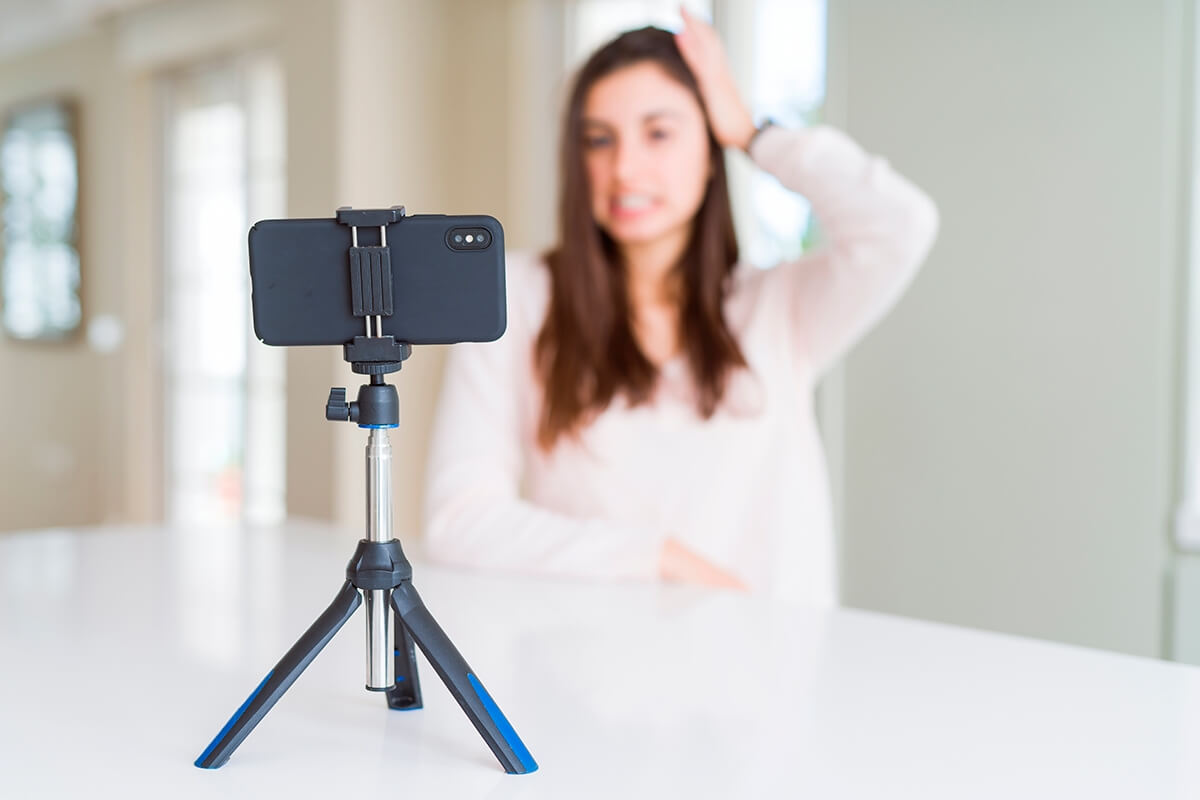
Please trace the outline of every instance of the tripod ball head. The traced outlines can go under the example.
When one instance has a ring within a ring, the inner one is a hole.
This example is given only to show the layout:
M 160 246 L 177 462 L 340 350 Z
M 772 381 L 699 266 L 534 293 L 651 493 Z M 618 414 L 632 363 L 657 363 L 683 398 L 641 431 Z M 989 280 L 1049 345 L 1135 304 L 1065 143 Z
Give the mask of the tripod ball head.
M 332 421 L 349 421 L 357 423 L 361 427 L 372 427 L 393 428 L 399 425 L 399 402 L 398 393 L 394 385 L 382 383 L 382 376 L 372 376 L 372 383 L 360 386 L 356 402 L 346 403 L 346 388 L 337 387 L 330 390 L 325 413 L 326 419 Z

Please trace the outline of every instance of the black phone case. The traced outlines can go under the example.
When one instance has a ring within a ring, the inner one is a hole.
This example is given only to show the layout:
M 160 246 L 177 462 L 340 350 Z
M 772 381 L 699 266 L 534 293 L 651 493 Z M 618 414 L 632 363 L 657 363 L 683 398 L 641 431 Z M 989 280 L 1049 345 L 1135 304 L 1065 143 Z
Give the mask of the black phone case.
M 413 215 L 386 226 L 392 271 L 393 315 L 383 318 L 383 334 L 411 344 L 448 344 L 467 341 L 493 341 L 501 336 L 506 328 L 503 231 L 499 222 L 491 216 Z M 267 345 L 341 345 L 367 333 L 364 318 L 353 315 L 349 260 L 352 228 L 331 218 L 263 220 L 253 225 L 248 235 L 254 328 L 256 336 Z M 485 249 L 451 249 L 448 236 L 452 228 L 486 228 L 492 239 Z M 358 246 L 379 246 L 381 237 L 379 227 L 358 227 Z

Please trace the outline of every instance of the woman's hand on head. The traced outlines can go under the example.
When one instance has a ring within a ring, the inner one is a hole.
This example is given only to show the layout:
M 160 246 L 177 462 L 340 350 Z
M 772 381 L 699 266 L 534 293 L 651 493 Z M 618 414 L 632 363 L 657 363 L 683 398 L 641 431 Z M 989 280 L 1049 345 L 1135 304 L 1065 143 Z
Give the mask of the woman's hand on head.
M 755 131 L 753 119 L 736 86 L 722 43 L 713 28 L 681 7 L 684 28 L 674 36 L 682 56 L 696 78 L 707 110 L 709 123 L 719 144 L 723 147 L 733 147 L 745 150 Z
M 677 540 L 669 537 L 665 541 L 661 552 L 659 568 L 660 576 L 666 581 L 701 585 L 714 588 L 731 589 L 746 592 L 748 588 L 745 583 L 731 573 L 719 567 L 686 547 Z

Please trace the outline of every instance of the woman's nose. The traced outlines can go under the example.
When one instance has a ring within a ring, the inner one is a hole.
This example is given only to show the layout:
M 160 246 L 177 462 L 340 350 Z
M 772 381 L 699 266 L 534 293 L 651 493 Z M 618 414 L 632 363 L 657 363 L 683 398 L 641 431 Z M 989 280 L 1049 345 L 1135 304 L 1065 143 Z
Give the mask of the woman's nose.
M 623 142 L 616 147 L 614 172 L 618 180 L 623 182 L 637 177 L 642 169 L 644 160 L 644 152 L 634 143 Z

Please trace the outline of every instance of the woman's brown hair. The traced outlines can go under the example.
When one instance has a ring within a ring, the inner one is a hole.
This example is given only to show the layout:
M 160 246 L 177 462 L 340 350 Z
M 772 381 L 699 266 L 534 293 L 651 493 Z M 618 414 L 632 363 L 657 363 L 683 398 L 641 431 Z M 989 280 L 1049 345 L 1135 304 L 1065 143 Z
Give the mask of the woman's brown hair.
M 670 32 L 648 27 L 621 35 L 594 53 L 577 74 L 567 106 L 561 146 L 560 218 L 557 246 L 546 255 L 551 281 L 549 309 L 535 346 L 534 360 L 545 389 L 537 442 L 548 451 L 561 436 L 576 433 L 623 392 L 631 406 L 650 401 L 659 371 L 638 346 L 624 269 L 615 242 L 598 226 L 592 214 L 583 155 L 583 112 L 588 93 L 598 80 L 622 68 L 646 62 L 655 63 L 691 92 L 704 109 L 695 78 L 683 59 Z M 698 392 L 698 412 L 706 419 L 713 415 L 722 399 L 731 371 L 747 364 L 724 318 L 723 303 L 738 252 L 722 151 L 709 129 L 711 176 L 704 199 L 694 218 L 691 238 L 676 269 L 682 288 L 679 337 Z

